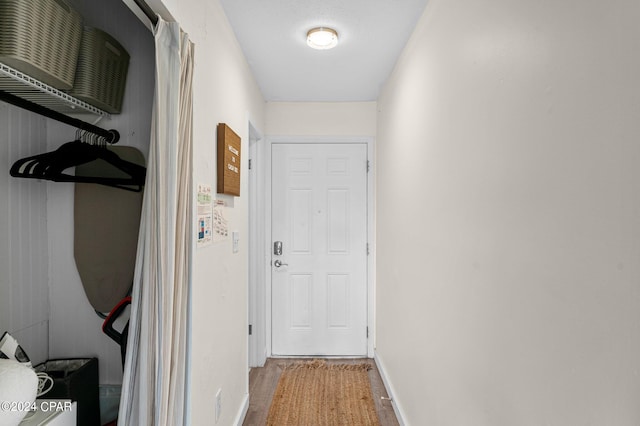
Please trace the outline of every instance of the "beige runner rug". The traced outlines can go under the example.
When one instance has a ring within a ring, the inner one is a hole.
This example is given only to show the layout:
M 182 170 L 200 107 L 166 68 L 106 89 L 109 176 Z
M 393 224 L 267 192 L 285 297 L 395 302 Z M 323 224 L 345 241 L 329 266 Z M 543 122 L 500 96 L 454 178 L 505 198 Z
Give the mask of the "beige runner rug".
M 267 426 L 329 426 L 338 425 L 359 426 L 380 425 L 376 412 L 367 371 L 371 368 L 368 364 L 329 364 L 321 360 L 294 363 L 285 366 L 278 383 L 269 412 L 267 422 Z

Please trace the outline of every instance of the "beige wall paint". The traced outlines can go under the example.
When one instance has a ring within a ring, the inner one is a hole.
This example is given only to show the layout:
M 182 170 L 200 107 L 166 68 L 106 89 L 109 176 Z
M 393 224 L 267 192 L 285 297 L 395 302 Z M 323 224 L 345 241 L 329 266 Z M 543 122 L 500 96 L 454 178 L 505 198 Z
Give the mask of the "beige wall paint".
M 340 103 L 324 102 L 267 102 L 266 107 L 266 134 L 273 136 L 376 136 L 376 102 L 344 102 Z
M 640 86 L 636 80 L 640 72 L 640 5 L 635 2 L 513 2 L 505 0 L 457 1 L 431 0 L 378 102 L 379 109 L 377 167 L 377 353 L 384 364 L 407 424 L 495 426 L 520 425 L 639 425 L 640 311 Z
M 218 425 L 231 425 L 241 409 L 248 390 L 247 332 L 248 222 L 248 167 L 248 119 L 261 133 L 264 128 L 264 101 L 228 22 L 218 1 L 183 0 L 164 4 L 195 44 L 194 93 L 194 143 L 193 162 L 194 184 L 204 183 L 216 188 L 216 124 L 223 122 L 229 125 L 242 139 L 241 197 L 217 196 L 227 202 L 226 217 L 229 222 L 229 229 L 240 231 L 240 253 L 232 253 L 231 240 L 195 250 L 193 260 L 192 305 L 191 387 L 191 425 L 211 425 L 215 416 L 215 393 L 222 388 L 222 410 Z

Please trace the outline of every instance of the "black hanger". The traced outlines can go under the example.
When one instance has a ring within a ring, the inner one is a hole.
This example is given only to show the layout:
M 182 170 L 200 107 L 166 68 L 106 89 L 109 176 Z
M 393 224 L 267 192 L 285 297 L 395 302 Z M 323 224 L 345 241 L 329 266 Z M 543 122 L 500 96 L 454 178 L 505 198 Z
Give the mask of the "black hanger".
M 146 167 L 122 159 L 115 153 L 107 149 L 103 138 L 98 138 L 98 144 L 92 144 L 81 141 L 80 134 L 76 134 L 76 140 L 64 144 L 54 151 L 21 159 L 15 162 L 10 170 L 10 175 L 14 177 L 41 179 L 59 182 L 73 182 L 94 183 L 118 188 L 137 192 L 141 191 L 145 183 Z M 66 169 L 88 163 L 97 160 L 103 160 L 125 175 L 127 177 L 99 176 L 77 176 L 63 173 Z

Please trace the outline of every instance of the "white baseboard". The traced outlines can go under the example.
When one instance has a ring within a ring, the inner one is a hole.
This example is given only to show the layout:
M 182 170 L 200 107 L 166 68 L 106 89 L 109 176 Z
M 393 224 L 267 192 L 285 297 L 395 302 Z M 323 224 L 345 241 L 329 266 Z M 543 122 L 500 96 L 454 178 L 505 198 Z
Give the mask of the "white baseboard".
M 244 396 L 242 404 L 233 424 L 236 426 L 242 426 L 243 423 L 248 411 L 249 405 L 249 395 L 248 393 Z
M 387 375 L 384 364 L 378 353 L 374 351 L 374 359 L 379 372 L 386 390 L 388 394 L 391 399 L 392 406 L 400 426 L 408 426 L 408 423 L 404 420 L 406 417 L 399 401 L 397 400 L 396 395 L 394 388 Z

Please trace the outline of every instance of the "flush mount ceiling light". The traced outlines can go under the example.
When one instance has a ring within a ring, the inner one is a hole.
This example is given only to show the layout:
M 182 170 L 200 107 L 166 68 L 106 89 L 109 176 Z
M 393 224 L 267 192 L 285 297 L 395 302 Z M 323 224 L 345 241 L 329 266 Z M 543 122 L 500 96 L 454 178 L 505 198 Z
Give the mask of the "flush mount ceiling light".
M 330 49 L 336 46 L 338 42 L 338 33 L 334 29 L 323 27 L 318 27 L 312 29 L 308 31 L 307 36 L 307 43 L 309 47 L 316 49 L 323 50 Z

